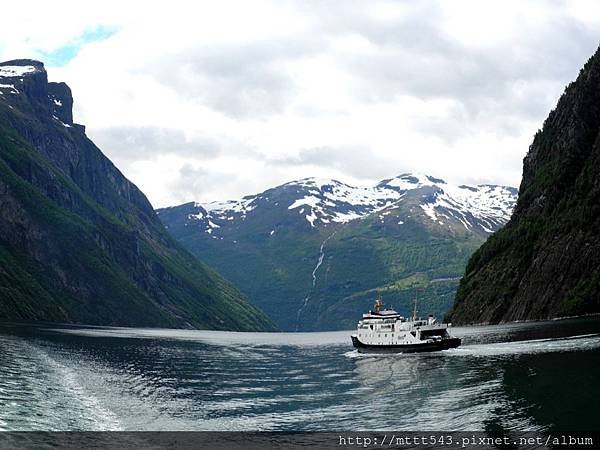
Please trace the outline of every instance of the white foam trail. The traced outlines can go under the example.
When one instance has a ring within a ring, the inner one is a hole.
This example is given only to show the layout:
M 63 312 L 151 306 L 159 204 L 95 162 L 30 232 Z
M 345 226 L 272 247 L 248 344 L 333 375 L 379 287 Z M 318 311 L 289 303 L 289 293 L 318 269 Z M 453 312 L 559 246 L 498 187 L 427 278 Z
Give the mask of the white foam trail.
M 488 344 L 479 344 L 463 346 L 455 349 L 448 350 L 445 354 L 456 356 L 487 356 L 517 354 L 529 354 L 568 351 L 585 351 L 600 348 L 600 334 L 587 334 L 560 338 L 551 338 Z

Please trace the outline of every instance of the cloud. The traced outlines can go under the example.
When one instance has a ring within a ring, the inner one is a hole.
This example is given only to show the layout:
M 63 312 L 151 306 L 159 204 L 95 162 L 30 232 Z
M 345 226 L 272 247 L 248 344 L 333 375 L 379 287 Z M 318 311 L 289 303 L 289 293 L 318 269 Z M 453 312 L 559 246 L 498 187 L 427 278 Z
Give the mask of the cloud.
M 219 181 L 223 174 L 207 171 L 206 169 L 199 167 L 194 167 L 190 164 L 184 164 L 179 171 L 179 176 L 168 185 L 174 193 L 175 192 L 177 197 L 181 199 L 190 198 L 197 198 L 203 194 L 206 190 Z
M 260 118 L 273 114 L 282 113 L 296 92 L 293 79 L 286 69 L 285 62 L 318 52 L 316 43 L 305 37 L 299 39 L 292 37 L 282 41 L 265 41 L 203 46 L 171 55 L 157 63 L 153 62 L 145 68 L 146 72 L 153 75 L 161 83 L 166 84 L 215 110 L 235 118 L 245 117 Z
M 183 130 L 170 128 L 164 128 L 149 126 L 135 127 L 124 126 L 99 129 L 93 132 L 94 141 L 110 155 L 122 161 L 132 161 L 146 159 L 153 159 L 157 156 L 162 155 L 174 154 L 183 157 L 190 157 L 196 159 L 205 159 L 217 157 L 221 150 L 221 144 L 214 138 L 207 136 L 187 136 Z
M 369 178 L 382 179 L 390 175 L 390 167 L 394 167 L 396 164 L 388 158 L 376 155 L 367 147 L 335 147 L 324 146 L 302 149 L 299 151 L 298 155 L 277 159 L 269 160 L 268 164 L 278 167 L 304 167 L 307 173 L 312 173 L 316 168 L 325 169 L 334 169 L 337 173 L 352 177 L 356 179 L 364 178 L 366 173 Z
M 309 176 L 332 177 L 354 184 L 366 184 L 407 171 L 420 171 L 458 183 L 486 182 L 519 185 L 522 160 L 534 135 L 564 89 L 599 44 L 600 8 L 591 0 L 493 0 L 347 1 L 311 0 L 273 0 L 202 2 L 171 1 L 167 9 L 162 2 L 146 1 L 142 9 L 136 2 L 33 1 L 30 8 L 11 11 L 11 18 L 0 27 L 0 56 L 7 58 L 58 55 L 75 42 L 78 50 L 49 68 L 50 79 L 68 81 L 75 96 L 75 120 L 86 124 L 89 133 L 121 169 L 146 192 L 156 207 L 184 201 L 223 199 L 254 193 L 289 180 Z M 82 43 L 81 38 L 87 31 L 114 30 L 112 35 Z

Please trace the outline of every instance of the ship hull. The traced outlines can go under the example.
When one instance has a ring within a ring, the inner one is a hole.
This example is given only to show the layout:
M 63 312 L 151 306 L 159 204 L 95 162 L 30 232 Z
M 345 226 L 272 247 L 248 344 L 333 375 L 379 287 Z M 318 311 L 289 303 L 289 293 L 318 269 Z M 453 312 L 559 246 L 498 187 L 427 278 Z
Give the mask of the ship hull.
M 360 341 L 357 336 L 353 335 L 351 337 L 353 345 L 360 353 L 406 353 L 431 352 L 445 350 L 458 347 L 461 343 L 461 338 L 449 338 L 436 342 L 429 343 L 409 344 L 387 345 L 374 345 L 366 344 Z

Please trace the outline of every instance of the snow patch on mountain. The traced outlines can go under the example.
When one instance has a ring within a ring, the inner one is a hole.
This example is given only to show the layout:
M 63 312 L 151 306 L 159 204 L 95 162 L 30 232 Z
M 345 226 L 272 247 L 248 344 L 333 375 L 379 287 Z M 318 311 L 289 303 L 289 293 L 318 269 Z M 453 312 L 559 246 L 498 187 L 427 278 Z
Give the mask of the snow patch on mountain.
M 18 94 L 19 92 L 17 88 L 13 85 L 11 84 L 1 84 L 0 82 L 0 89 L 6 89 L 10 91 L 10 93 L 14 94 Z M 4 94 L 1 92 L 0 90 L 0 94 Z
M 238 200 L 231 200 L 220 202 L 218 201 L 212 202 L 202 205 L 197 204 L 197 206 L 203 206 L 205 210 L 215 214 L 220 215 L 226 212 L 246 214 L 254 209 L 257 206 L 254 202 L 256 198 L 255 196 L 248 196 Z
M 301 180 L 288 183 L 283 186 L 300 188 L 297 192 L 302 193 L 301 189 L 307 189 L 307 195 L 294 201 L 287 209 L 293 210 L 302 207 L 307 207 L 310 212 L 304 217 L 313 227 L 317 218 L 322 223 L 326 224 L 331 222 L 344 223 L 364 217 L 369 214 L 385 209 L 403 196 L 398 192 L 377 187 L 355 187 L 333 180 L 307 178 Z M 305 208 L 301 208 L 298 214 L 303 214 Z
M 412 173 L 410 174 L 403 174 L 397 177 L 380 182 L 377 186 L 383 186 L 387 188 L 394 188 L 401 191 L 411 190 L 434 184 L 446 185 L 446 181 L 425 174 L 417 173 Z
M 516 189 L 500 186 L 483 185 L 473 186 L 464 185 L 456 186 L 446 184 L 442 185 L 435 183 L 436 190 L 433 195 L 432 200 L 421 205 L 426 215 L 433 221 L 439 221 L 441 216 L 448 217 L 448 213 L 462 223 L 467 230 L 477 226 L 489 234 L 496 228 L 506 223 L 509 219 L 516 201 Z
M 34 66 L 26 65 L 22 66 L 10 65 L 0 66 L 0 77 L 21 77 L 25 75 L 36 71 L 37 70 Z
M 219 228 L 245 219 L 256 211 L 271 208 L 287 210 L 303 218 L 312 227 L 346 223 L 378 214 L 383 224 L 389 215 L 397 225 L 403 225 L 412 215 L 398 216 L 398 208 L 407 201 L 423 210 L 422 219 L 438 226 L 463 227 L 470 232 L 476 229 L 489 234 L 506 223 L 509 219 L 516 201 L 517 189 L 509 187 L 490 185 L 451 185 L 440 179 L 424 174 L 404 174 L 397 177 L 385 180 L 373 187 L 351 186 L 336 180 L 317 178 L 307 178 L 290 182 L 256 195 L 247 196 L 239 200 L 194 204 L 196 211 L 188 216 L 188 220 L 199 221 L 208 233 L 213 233 Z

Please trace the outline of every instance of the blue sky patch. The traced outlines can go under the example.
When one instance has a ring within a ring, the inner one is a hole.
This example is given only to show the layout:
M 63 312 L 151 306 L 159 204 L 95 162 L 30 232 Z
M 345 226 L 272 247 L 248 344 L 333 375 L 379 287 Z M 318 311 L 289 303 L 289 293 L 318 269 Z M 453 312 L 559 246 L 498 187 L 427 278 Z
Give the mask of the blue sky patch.
M 74 58 L 85 45 L 104 40 L 115 34 L 118 30 L 114 28 L 103 27 L 99 27 L 85 31 L 80 35 L 72 40 L 68 44 L 49 52 L 40 52 L 42 59 L 47 66 L 52 67 L 61 67 L 65 65 Z

